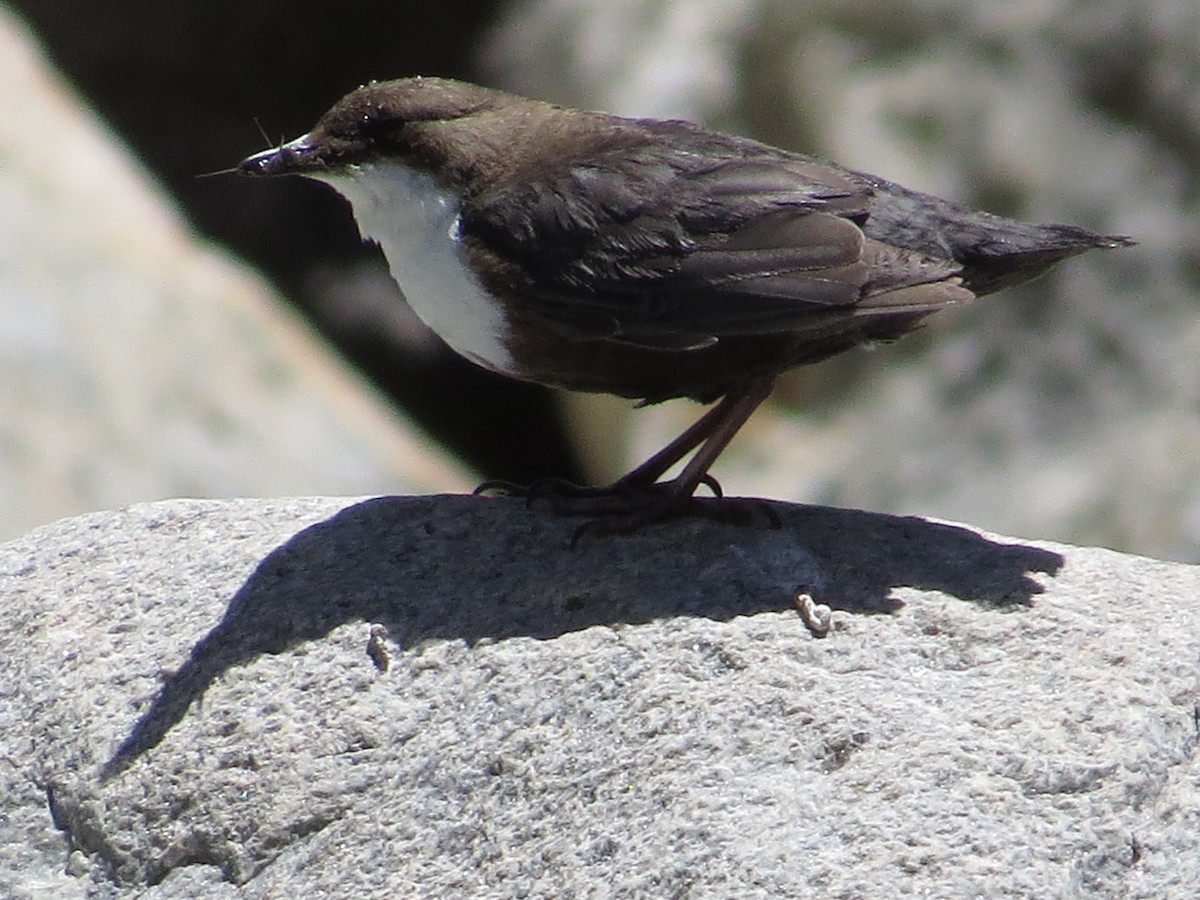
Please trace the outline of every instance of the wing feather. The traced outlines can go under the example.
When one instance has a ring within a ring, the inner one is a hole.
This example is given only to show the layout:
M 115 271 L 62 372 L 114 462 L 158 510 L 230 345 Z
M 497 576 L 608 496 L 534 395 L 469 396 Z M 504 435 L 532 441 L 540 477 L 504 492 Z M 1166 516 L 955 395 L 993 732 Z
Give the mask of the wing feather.
M 669 349 L 699 349 L 728 336 L 827 330 L 832 319 L 923 313 L 972 296 L 957 284 L 958 264 L 866 239 L 862 230 L 871 198 L 871 187 L 846 171 L 764 146 L 702 137 L 684 123 L 656 123 L 656 129 L 671 131 L 672 141 L 608 152 L 468 200 L 461 212 L 464 244 L 493 288 L 517 295 L 524 311 L 575 337 L 626 341 Z

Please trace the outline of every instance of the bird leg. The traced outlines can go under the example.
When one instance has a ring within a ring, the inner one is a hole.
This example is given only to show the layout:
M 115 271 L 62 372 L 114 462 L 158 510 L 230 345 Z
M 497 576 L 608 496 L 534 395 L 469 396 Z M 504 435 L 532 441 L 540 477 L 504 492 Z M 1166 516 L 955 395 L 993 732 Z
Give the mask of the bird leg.
M 639 493 L 652 487 L 663 474 L 708 438 L 716 428 L 719 420 L 726 415 L 735 398 L 728 394 L 677 437 L 647 460 L 613 483 L 601 486 L 579 485 L 561 478 L 545 477 L 525 486 L 502 480 L 488 480 L 474 489 L 475 494 L 495 493 L 525 497 L 531 502 L 546 497 L 589 498 Z M 722 496 L 722 490 L 716 479 L 705 473 L 697 484 L 703 483 L 710 487 L 716 497 Z
M 595 517 L 578 528 L 572 539 L 572 545 L 585 533 L 627 533 L 645 525 L 683 514 L 698 514 L 726 520 L 743 521 L 748 517 L 743 504 L 702 502 L 692 496 L 701 484 L 707 485 L 718 498 L 722 496 L 720 485 L 707 471 L 754 411 L 772 391 L 773 378 L 754 380 L 739 390 L 729 393 L 674 440 L 626 475 L 609 485 L 601 487 L 583 487 L 556 480 L 546 480 L 519 491 L 531 501 L 547 498 L 554 512 L 561 515 Z M 666 482 L 657 479 L 694 449 L 694 454 L 678 475 Z M 511 486 L 489 481 L 481 486 L 477 491 L 501 489 L 512 494 Z M 777 518 L 768 510 L 768 517 L 774 524 Z
M 731 416 L 734 409 L 743 398 L 744 394 L 729 394 L 724 397 L 676 438 L 648 459 L 614 483 L 611 487 L 626 486 L 646 487 L 655 484 L 662 475 L 690 452 L 707 441 L 720 429 L 723 420 Z M 765 398 L 765 393 L 763 398 L 757 399 L 745 414 L 738 417 L 734 432 L 742 425 L 753 411 Z M 732 437 L 731 433 L 709 461 L 709 466 Z M 720 487 L 714 480 L 709 482 L 717 496 L 721 495 Z M 701 472 L 701 476 L 707 476 L 707 465 Z M 702 478 L 693 486 L 698 486 Z

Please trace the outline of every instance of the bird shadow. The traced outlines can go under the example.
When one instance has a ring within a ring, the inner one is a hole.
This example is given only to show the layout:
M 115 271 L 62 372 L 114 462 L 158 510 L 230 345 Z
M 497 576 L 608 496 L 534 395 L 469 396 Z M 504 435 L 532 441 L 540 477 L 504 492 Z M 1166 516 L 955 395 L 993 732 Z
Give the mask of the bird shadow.
M 942 592 L 989 608 L 1028 605 L 1042 589 L 1031 573 L 1057 574 L 1064 557 L 1044 548 L 990 539 L 961 526 L 853 510 L 771 503 L 781 527 L 740 527 L 700 518 L 674 521 L 627 536 L 587 536 L 573 548 L 568 545 L 577 523 L 525 507 L 520 500 L 454 496 L 377 498 L 356 504 L 300 531 L 265 556 L 231 598 L 222 620 L 193 647 L 184 665 L 164 679 L 164 685 L 101 772 L 107 779 L 158 744 L 224 671 L 265 654 L 278 654 L 354 621 L 382 624 L 402 648 L 432 639 L 495 640 L 520 636 L 548 639 L 592 626 L 691 616 L 720 620 L 792 608 L 794 590 L 801 586 L 834 609 L 863 614 L 890 613 L 903 605 L 892 592 L 903 587 Z

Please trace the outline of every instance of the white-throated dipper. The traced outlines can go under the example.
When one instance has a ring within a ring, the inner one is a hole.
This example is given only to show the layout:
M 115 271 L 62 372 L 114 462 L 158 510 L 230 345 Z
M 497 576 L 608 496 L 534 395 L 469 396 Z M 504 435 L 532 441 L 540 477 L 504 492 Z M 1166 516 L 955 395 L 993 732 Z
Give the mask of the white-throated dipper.
M 421 77 L 367 84 L 338 101 L 307 134 L 242 161 L 237 171 L 256 176 L 297 174 L 329 183 L 350 201 L 363 237 L 379 244 L 413 310 L 458 353 L 494 372 L 573 390 L 610 393 L 652 403 L 680 396 L 715 405 L 676 440 L 606 489 L 555 490 L 557 509 L 601 515 L 600 530 L 622 531 L 687 510 L 700 483 L 719 489 L 707 471 L 784 371 L 871 342 L 892 340 L 911 330 L 930 313 L 1039 275 L 1059 261 L 1093 247 L 1117 247 L 1133 242 L 1071 226 L 1029 224 L 984 213 L 865 174 L 682 121 L 627 118 L 570 109 L 454 80 Z M 695 451 L 676 478 L 660 481 L 669 468 Z

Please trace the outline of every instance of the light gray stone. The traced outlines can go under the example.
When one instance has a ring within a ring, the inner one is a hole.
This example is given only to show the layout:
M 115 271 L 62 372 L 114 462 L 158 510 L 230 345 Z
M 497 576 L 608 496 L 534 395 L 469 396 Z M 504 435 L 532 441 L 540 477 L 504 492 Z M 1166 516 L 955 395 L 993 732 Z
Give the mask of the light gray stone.
M 623 537 L 571 536 L 576 524 L 514 500 L 440 496 L 419 498 L 171 501 L 56 522 L 0 549 L 0 895 L 19 897 L 837 897 L 886 896 L 1193 897 L 1200 889 L 1197 734 L 1200 569 L 1114 553 L 984 535 L 961 526 L 854 511 L 776 504 L 781 529 L 686 519 Z M 828 638 L 812 638 L 790 605 L 799 584 L 835 609 Z M 367 653 L 373 628 L 386 627 L 387 671 Z

